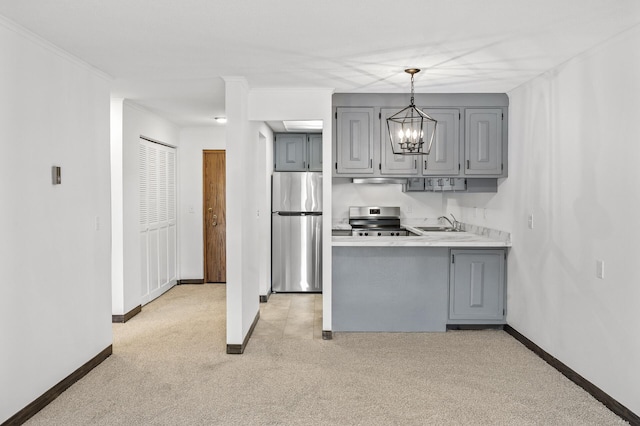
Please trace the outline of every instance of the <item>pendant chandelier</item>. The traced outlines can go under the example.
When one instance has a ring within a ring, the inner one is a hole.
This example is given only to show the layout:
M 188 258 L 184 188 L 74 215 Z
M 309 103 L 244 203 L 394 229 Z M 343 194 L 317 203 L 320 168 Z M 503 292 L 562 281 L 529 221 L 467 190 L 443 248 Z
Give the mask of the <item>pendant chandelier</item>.
M 411 98 L 410 105 L 387 118 L 387 124 L 391 146 L 394 154 L 407 155 L 428 155 L 430 152 L 437 126 L 437 121 L 416 107 L 414 103 L 414 75 L 420 71 L 420 69 L 411 68 L 404 71 L 411 75 Z

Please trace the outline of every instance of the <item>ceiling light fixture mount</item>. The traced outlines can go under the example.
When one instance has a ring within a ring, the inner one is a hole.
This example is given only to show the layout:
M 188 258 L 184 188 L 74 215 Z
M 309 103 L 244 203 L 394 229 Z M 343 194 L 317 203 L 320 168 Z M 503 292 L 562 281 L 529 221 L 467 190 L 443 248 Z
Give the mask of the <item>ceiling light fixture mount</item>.
M 387 124 L 391 146 L 394 154 L 405 155 L 429 155 L 436 131 L 437 121 L 416 107 L 414 99 L 414 75 L 421 71 L 416 68 L 409 68 L 404 71 L 411 75 L 411 96 L 410 105 L 387 118 Z M 425 148 L 425 140 L 428 141 Z

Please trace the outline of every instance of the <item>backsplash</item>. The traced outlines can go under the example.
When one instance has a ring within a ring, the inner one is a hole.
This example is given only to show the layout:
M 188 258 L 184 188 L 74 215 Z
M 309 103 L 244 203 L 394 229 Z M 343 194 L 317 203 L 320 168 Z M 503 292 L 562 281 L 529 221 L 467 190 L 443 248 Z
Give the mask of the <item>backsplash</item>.
M 509 243 L 511 243 L 511 237 L 509 232 L 497 230 L 476 225 L 462 223 L 461 227 L 464 231 L 484 236 Z
M 401 219 L 406 220 L 430 218 L 436 218 L 443 214 L 443 193 L 403 193 L 401 184 L 355 184 L 346 178 L 334 178 L 332 189 L 333 198 L 332 203 L 332 222 L 336 224 L 343 223 L 348 223 L 348 211 L 350 206 L 399 206 L 401 211 Z

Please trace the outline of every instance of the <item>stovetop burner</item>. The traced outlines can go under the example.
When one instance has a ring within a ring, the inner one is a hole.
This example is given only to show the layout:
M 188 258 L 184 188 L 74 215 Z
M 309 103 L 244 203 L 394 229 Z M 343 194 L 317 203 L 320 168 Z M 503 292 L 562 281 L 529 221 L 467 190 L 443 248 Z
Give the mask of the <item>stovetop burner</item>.
M 349 212 L 349 223 L 352 228 L 352 236 L 360 236 L 364 237 L 373 236 L 408 236 L 408 231 L 400 227 L 400 207 L 373 207 L 350 207 Z

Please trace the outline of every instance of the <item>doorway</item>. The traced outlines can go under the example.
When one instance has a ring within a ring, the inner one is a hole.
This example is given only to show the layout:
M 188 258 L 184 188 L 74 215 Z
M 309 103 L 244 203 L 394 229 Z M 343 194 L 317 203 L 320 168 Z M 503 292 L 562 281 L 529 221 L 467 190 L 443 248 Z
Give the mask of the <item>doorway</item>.
M 204 150 L 203 155 L 203 227 L 204 249 L 204 283 L 226 283 L 226 153 L 222 150 Z

